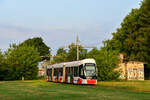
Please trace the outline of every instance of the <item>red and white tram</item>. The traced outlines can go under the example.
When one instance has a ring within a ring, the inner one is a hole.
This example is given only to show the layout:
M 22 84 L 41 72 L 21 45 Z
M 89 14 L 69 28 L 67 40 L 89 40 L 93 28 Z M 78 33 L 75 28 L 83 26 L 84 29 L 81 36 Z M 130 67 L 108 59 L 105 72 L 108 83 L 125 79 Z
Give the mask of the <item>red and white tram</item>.
M 47 69 L 47 81 L 50 81 L 63 83 L 80 84 L 97 84 L 97 74 L 96 74 L 97 72 L 96 63 L 94 59 L 83 59 L 85 60 L 74 61 L 70 62 L 60 63 L 48 66 Z

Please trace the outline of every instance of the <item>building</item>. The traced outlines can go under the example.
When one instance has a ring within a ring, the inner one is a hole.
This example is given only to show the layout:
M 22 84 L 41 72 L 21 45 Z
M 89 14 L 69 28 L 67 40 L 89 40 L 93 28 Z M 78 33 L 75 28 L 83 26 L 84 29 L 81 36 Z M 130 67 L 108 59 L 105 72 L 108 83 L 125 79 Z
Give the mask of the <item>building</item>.
M 128 61 L 130 62 L 120 63 L 118 68 L 117 69 L 120 73 L 120 79 L 129 80 L 144 80 L 144 63 L 143 62 L 133 61 Z
M 45 74 L 45 70 L 43 68 L 39 68 L 38 71 L 38 76 L 44 76 Z
M 49 65 L 48 61 L 41 61 L 43 62 L 39 62 L 38 67 L 38 76 L 46 76 L 46 69 L 47 65 Z
M 144 72 L 145 74 L 144 67 L 144 63 L 143 62 L 135 61 L 124 62 L 124 58 L 123 54 L 120 54 L 119 56 L 120 62 L 119 67 L 114 70 L 116 70 L 120 72 L 120 79 L 127 80 L 144 80 L 145 78 Z

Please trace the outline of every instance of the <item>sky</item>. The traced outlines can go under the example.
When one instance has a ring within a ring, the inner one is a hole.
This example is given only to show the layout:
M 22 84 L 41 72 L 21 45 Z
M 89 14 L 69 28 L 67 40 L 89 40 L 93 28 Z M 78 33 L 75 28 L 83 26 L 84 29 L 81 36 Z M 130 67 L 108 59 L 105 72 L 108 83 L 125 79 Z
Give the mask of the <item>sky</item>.
M 2 51 L 6 51 L 10 44 L 15 43 L 20 43 L 27 39 L 35 37 L 42 37 L 45 43 L 52 49 L 52 54 L 56 54 L 57 49 L 62 46 L 70 44 L 75 42 L 77 34 L 79 36 L 81 44 L 86 45 L 91 45 L 99 47 L 103 45 L 102 41 L 113 38 L 112 37 L 111 33 L 116 31 L 116 29 L 120 27 L 120 24 L 123 20 L 126 15 L 130 12 L 132 8 L 139 8 L 141 0 L 0 0 L 0 48 Z

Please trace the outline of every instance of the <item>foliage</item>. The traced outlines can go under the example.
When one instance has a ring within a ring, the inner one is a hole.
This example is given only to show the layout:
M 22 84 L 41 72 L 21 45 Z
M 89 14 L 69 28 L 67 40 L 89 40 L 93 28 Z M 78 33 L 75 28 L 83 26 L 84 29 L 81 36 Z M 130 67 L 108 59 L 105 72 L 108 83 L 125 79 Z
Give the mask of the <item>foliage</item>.
M 77 49 L 75 48 L 77 48 L 75 44 L 73 42 L 69 47 L 68 53 L 67 56 L 67 61 L 73 61 L 77 60 Z M 85 48 L 84 50 L 82 46 L 79 46 L 79 59 L 82 60 L 80 59 L 85 59 L 86 57 L 87 51 Z
M 4 53 L 3 55 L 2 52 L 0 52 L 0 81 L 3 80 L 7 80 L 11 79 L 12 74 L 11 76 L 12 73 L 12 70 L 8 65 L 6 62 L 5 57 Z
M 24 45 L 25 44 L 32 47 L 36 48 L 40 54 L 40 57 L 41 55 L 43 59 L 40 60 L 50 59 L 49 58 L 48 56 L 50 53 L 49 49 L 51 49 L 44 43 L 42 38 L 40 37 L 33 37 L 35 38 L 25 40 L 24 42 L 19 45 Z
M 4 80 L 18 80 L 22 78 L 23 76 L 26 79 L 35 79 L 37 75 L 38 67 L 37 68 L 38 63 L 40 60 L 39 52 L 33 47 L 25 45 L 21 45 L 17 46 L 18 45 L 13 44 L 8 50 L 5 54 L 5 64 L 8 66 L 4 66 L 8 68 L 6 69 L 5 69 L 5 73 L 3 73 L 8 75 L 6 76 L 5 76 Z M 8 73 L 6 73 L 7 70 Z
M 135 58 L 130 59 L 130 55 L 134 55 L 132 54 L 136 52 L 133 51 L 137 49 L 137 48 L 133 46 L 135 46 L 134 43 L 136 36 L 137 32 L 135 31 L 139 28 L 137 20 L 138 20 L 139 14 L 138 12 L 140 11 L 137 9 L 132 9 L 131 13 L 125 17 L 125 18 L 121 24 L 121 28 L 117 29 L 117 32 L 115 33 L 113 33 L 113 39 L 111 41 L 112 45 L 111 43 L 112 48 L 114 48 L 114 50 L 118 50 L 121 52 L 119 53 L 124 53 L 126 57 L 127 62 L 128 60 L 132 60 Z
M 88 54 L 88 58 L 94 58 L 96 61 L 98 69 L 98 80 L 103 81 L 110 80 L 114 80 L 118 78 L 119 77 L 119 73 L 114 71 L 114 67 L 115 69 L 118 65 L 118 52 L 116 51 L 111 50 L 108 45 L 109 45 L 109 43 L 105 41 L 105 46 L 103 47 L 99 50 L 95 49 L 91 50 Z
M 49 47 L 43 42 L 42 38 L 40 38 L 36 37 L 38 38 L 34 38 L 26 40 L 22 43 L 18 45 L 14 44 L 10 45 L 10 48 L 6 51 L 4 55 L 0 52 L 0 80 L 20 80 L 23 76 L 24 78 L 25 79 L 35 79 L 37 77 L 38 67 L 38 62 L 41 61 L 41 56 L 48 56 L 49 52 Z M 46 59 L 45 57 L 43 60 Z
M 116 33 L 113 33 L 113 37 L 111 41 L 112 42 L 113 42 L 112 46 L 115 50 L 119 50 L 119 52 L 124 54 L 126 59 L 124 60 L 127 61 L 140 61 L 148 63 L 149 68 L 150 66 L 150 47 L 150 43 L 149 45 L 150 37 L 150 0 L 144 0 L 142 3 L 140 8 L 138 9 L 132 9 L 131 13 L 130 13 L 126 16 L 121 24 L 121 26 L 117 31 Z
M 62 49 L 64 48 L 60 48 L 57 50 L 57 54 L 54 56 L 52 64 L 53 63 L 58 63 L 67 61 L 67 54 L 66 50 Z
M 77 60 L 77 49 L 76 45 L 72 43 L 73 44 L 69 45 L 68 51 L 62 48 L 59 48 L 57 51 L 56 57 L 55 55 L 52 63 L 57 63 L 62 62 L 73 61 Z M 84 50 L 82 46 L 79 46 L 79 59 L 82 60 L 80 59 L 85 59 L 87 55 L 87 51 L 85 48 Z
M 101 57 L 98 57 L 98 61 L 97 63 L 99 72 L 98 73 L 98 80 L 104 81 L 107 80 L 114 80 L 118 79 L 119 75 L 119 73 L 113 70 L 117 67 L 118 67 L 119 62 L 117 61 L 119 61 L 118 58 L 118 52 L 107 48 L 106 47 L 102 47 L 100 51 L 100 55 L 99 56 Z
M 3 55 L 0 49 L 0 64 L 3 58 Z
M 4 74 L 3 76 L 4 68 L 4 62 L 3 64 L 4 60 L 3 55 L 1 51 L 0 52 L 0 80 L 3 80 Z
M 87 53 L 87 58 L 92 58 L 96 60 L 97 63 L 98 61 L 97 60 L 100 56 L 100 51 L 96 48 L 93 49 Z
M 143 59 L 137 58 L 139 59 L 142 61 L 147 62 L 147 65 L 150 69 L 150 42 L 149 44 L 150 40 L 150 0 L 144 0 L 142 3 L 141 8 L 139 10 L 140 16 L 139 14 L 139 19 L 140 27 L 138 31 L 139 35 L 138 33 L 138 39 L 137 39 L 140 43 L 140 47 L 138 48 L 139 52 L 138 56 L 140 53 Z

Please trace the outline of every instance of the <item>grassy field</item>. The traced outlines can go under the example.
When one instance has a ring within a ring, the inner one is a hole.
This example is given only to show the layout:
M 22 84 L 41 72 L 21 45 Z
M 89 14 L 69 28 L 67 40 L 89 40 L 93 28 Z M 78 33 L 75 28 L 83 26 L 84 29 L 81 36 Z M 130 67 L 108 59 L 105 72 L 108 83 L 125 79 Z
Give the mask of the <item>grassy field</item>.
M 143 81 L 129 81 L 111 82 L 97 82 L 99 83 L 95 86 L 80 85 L 62 84 L 58 83 L 46 82 L 43 80 L 34 80 L 32 81 L 4 81 L 0 82 L 0 100 L 150 100 L 150 82 L 146 81 L 142 82 Z
M 107 87 L 119 89 L 123 89 L 137 92 L 149 92 L 150 94 L 150 81 L 119 81 L 121 82 L 117 81 L 119 82 L 113 81 L 115 82 L 111 81 L 113 82 L 98 82 L 98 86 L 105 87 Z

